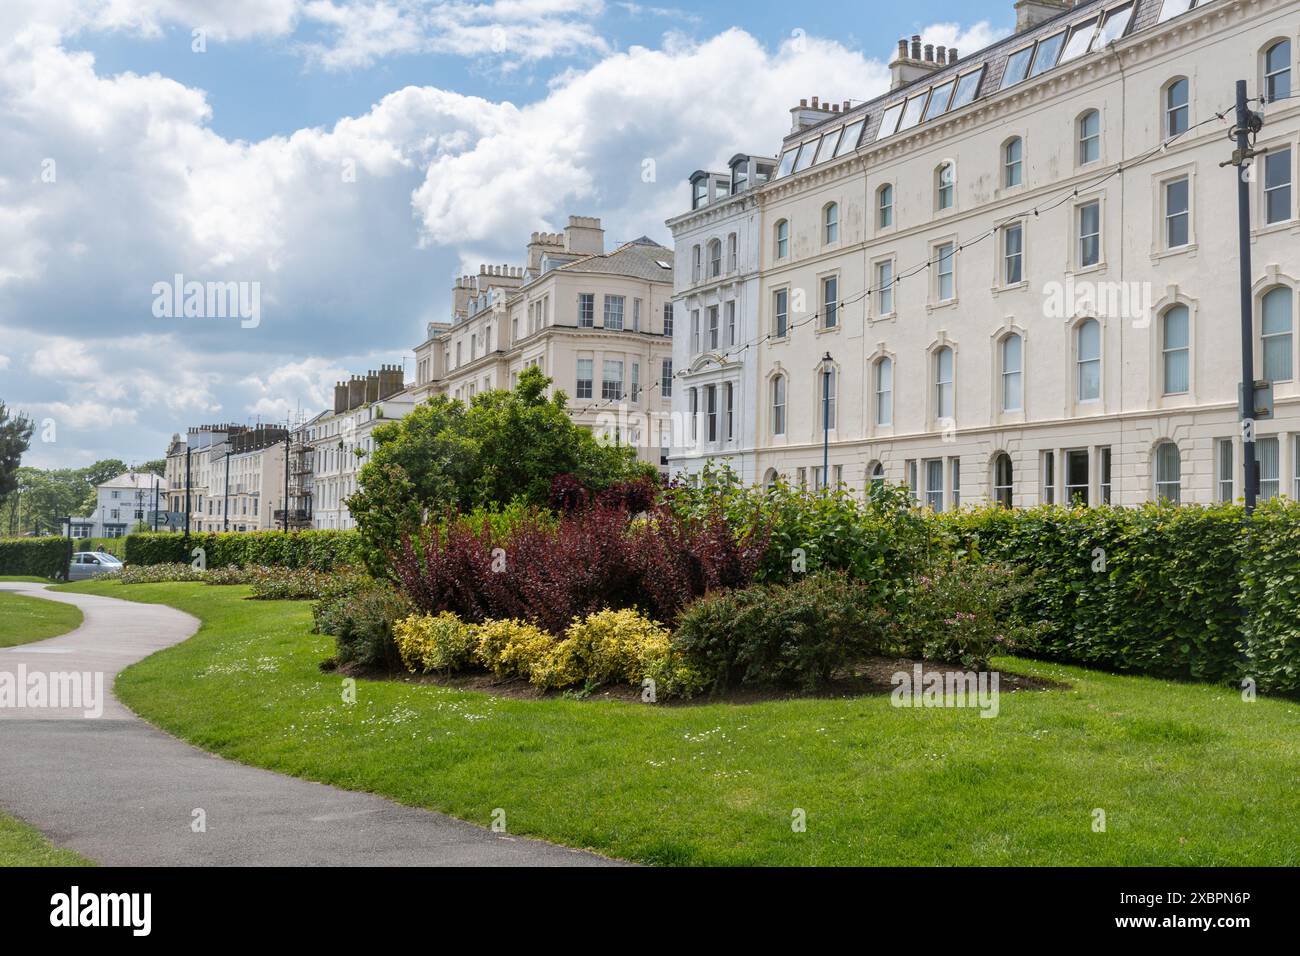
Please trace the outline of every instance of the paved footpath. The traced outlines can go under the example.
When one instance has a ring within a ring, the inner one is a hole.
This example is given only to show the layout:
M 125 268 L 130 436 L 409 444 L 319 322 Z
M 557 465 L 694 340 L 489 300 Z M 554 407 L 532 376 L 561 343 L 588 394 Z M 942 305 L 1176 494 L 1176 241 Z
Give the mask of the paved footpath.
M 56 843 L 105 865 L 402 865 L 569 866 L 608 865 L 615 861 L 541 842 L 499 834 L 434 812 L 402 806 L 380 797 L 334 788 L 235 763 L 207 754 L 145 723 L 108 693 L 102 717 L 87 720 L 81 713 L 0 709 L 0 808 L 42 830 Z M 0 650 L 0 671 L 17 675 L 20 663 L 28 672 L 102 671 L 106 690 L 120 670 L 152 653 L 185 640 L 200 626 L 196 619 L 175 609 L 97 596 L 45 591 L 45 585 L 0 582 L 0 588 L 77 605 L 85 615 L 83 626 L 63 636 Z M 192 832 L 192 811 L 198 807 L 206 812 L 206 832 Z

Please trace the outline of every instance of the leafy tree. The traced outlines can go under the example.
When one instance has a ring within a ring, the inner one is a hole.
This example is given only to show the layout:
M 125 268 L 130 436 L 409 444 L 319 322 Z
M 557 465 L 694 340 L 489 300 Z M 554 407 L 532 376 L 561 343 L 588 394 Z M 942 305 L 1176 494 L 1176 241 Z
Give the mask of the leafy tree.
M 11 416 L 4 402 L 0 400 L 0 498 L 5 498 L 17 488 L 17 473 L 23 454 L 29 449 L 34 424 L 24 415 Z
M 143 463 L 138 466 L 136 471 L 142 473 L 151 473 L 161 477 L 165 477 L 166 463 L 166 459 L 155 459 Z
M 440 395 L 414 409 L 407 417 L 375 429 L 376 448 L 359 474 L 359 491 L 346 502 L 361 531 L 373 547 L 393 546 L 401 533 L 418 527 L 429 513 L 497 506 L 516 501 L 546 506 L 553 481 L 558 475 L 571 474 L 588 489 L 598 490 L 624 479 L 654 474 L 654 468 L 638 462 L 633 448 L 606 446 L 568 417 L 566 396 L 558 390 L 549 400 L 545 392 L 552 381 L 534 366 L 524 370 L 514 391 L 494 390 L 477 395 L 469 405 Z

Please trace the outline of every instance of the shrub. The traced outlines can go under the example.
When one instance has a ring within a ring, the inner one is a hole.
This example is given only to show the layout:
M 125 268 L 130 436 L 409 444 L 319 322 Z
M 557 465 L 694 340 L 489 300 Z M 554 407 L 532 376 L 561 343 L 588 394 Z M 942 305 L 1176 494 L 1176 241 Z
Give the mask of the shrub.
M 412 673 L 453 673 L 471 665 L 477 646 L 477 635 L 474 627 L 461 621 L 456 615 L 446 612 L 438 615 L 411 615 L 394 623 L 392 627 L 393 642 L 402 662 Z
M 476 627 L 478 660 L 500 678 L 514 677 L 531 679 L 534 666 L 546 663 L 557 642 L 556 638 L 532 624 L 518 620 L 492 620 Z
M 205 580 L 206 574 L 185 563 L 170 563 L 166 564 L 139 566 L 124 566 L 121 571 L 101 576 L 99 580 L 109 580 L 124 584 L 146 584 L 180 582 L 195 582 Z
M 143 533 L 127 535 L 124 547 L 124 562 L 135 565 L 170 563 L 190 563 L 195 548 L 203 548 L 206 568 L 269 566 L 312 568 L 319 571 L 329 571 L 339 567 L 360 563 L 363 549 L 360 537 L 356 531 L 322 530 L 303 531 L 211 532 L 191 533 L 187 547 L 185 535 L 174 533 Z
M 942 562 L 918 578 L 915 588 L 909 593 L 904 607 L 890 622 L 893 650 L 914 657 L 983 670 L 994 653 L 1022 653 L 1032 650 L 1041 626 L 1022 623 L 1015 607 L 1033 592 L 1034 582 L 1028 575 L 999 563 L 954 559 Z
M 411 606 L 404 596 L 389 585 L 377 582 L 368 587 L 328 594 L 314 604 L 312 610 L 317 632 L 334 637 L 336 648 L 335 660 L 340 664 L 355 664 L 362 667 L 394 670 L 404 661 L 395 642 L 394 628 L 398 622 L 411 615 Z
M 566 633 L 564 644 L 571 644 L 570 653 L 587 681 L 593 683 L 640 683 L 645 675 L 647 659 L 654 660 L 666 653 L 672 636 L 666 629 L 633 610 L 603 610 L 573 623 Z
M 673 646 L 710 686 L 750 685 L 765 686 L 797 685 L 812 690 L 866 658 L 884 649 L 887 612 L 871 602 L 872 591 L 839 572 L 807 576 L 790 585 L 761 585 L 744 590 L 708 595 L 687 608 L 673 637 Z
M 1243 652 L 1242 677 L 1252 678 L 1261 691 L 1292 694 L 1300 693 L 1300 504 L 1272 501 L 1256 512 L 1244 541 L 1241 577 L 1243 590 L 1242 601 L 1245 618 L 1239 649 Z
M 263 569 L 255 568 L 241 568 L 234 565 L 220 568 L 210 569 L 202 573 L 201 577 L 204 582 L 211 585 L 248 585 L 252 583 Z
M 40 538 L 0 538 L 0 575 L 33 576 L 48 578 L 63 578 L 66 570 L 69 550 L 67 539 L 58 537 Z
M 249 578 L 255 600 L 318 600 L 337 594 L 366 588 L 373 584 L 373 579 L 355 569 L 339 569 L 331 573 L 322 572 L 307 568 L 264 567 L 250 569 Z

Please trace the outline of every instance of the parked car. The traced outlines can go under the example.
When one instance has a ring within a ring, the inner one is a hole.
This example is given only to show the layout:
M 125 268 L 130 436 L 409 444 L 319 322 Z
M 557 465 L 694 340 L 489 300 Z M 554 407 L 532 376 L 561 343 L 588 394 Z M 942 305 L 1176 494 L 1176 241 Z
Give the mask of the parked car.
M 123 564 L 119 559 L 110 554 L 102 552 L 78 552 L 73 554 L 69 570 L 69 580 L 73 581 L 89 579 L 100 575 L 122 570 Z

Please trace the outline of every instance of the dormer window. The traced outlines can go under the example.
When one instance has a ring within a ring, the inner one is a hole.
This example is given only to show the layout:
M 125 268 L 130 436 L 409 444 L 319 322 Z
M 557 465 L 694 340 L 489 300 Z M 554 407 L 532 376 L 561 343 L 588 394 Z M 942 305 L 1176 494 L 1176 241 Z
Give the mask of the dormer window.
M 698 176 L 692 180 L 692 209 L 697 209 L 707 204 L 708 200 L 709 181 L 707 176 Z

